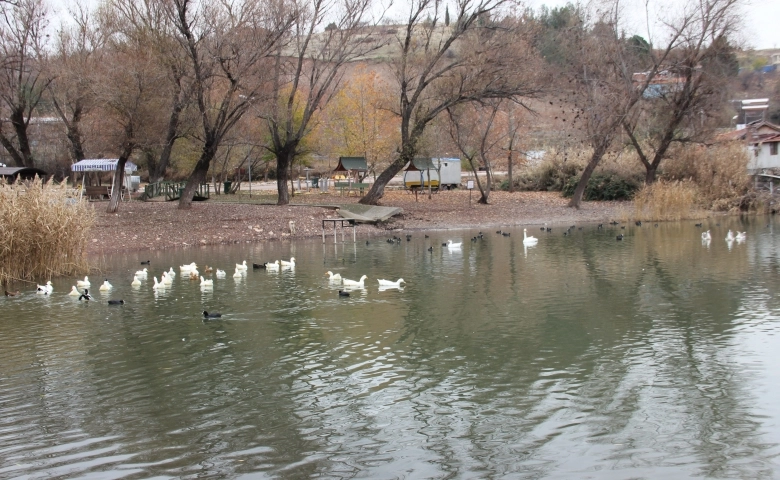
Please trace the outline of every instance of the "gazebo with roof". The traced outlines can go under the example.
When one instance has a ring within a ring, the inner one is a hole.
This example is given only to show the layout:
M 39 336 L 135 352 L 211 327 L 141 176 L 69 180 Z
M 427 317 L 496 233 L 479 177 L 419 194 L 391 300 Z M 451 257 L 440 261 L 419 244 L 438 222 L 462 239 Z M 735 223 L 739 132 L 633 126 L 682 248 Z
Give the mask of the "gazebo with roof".
M 71 165 L 71 170 L 74 172 L 79 172 L 85 175 L 90 172 L 112 172 L 116 170 L 118 159 L 83 159 Z M 129 161 L 125 162 L 125 175 L 138 170 L 137 165 Z M 82 178 L 80 196 L 83 196 L 84 188 L 86 183 Z M 112 178 L 112 192 L 114 187 Z
M 339 157 L 339 161 L 333 172 L 345 172 L 347 177 L 356 182 L 360 181 L 359 176 L 368 172 L 367 161 L 365 157 Z

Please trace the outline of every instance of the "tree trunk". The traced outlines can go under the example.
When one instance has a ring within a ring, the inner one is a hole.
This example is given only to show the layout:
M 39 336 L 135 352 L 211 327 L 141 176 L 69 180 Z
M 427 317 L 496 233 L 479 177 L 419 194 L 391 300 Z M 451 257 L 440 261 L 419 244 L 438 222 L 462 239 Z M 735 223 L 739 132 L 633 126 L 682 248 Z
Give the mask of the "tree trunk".
M 183 210 L 191 208 L 193 197 L 199 185 L 205 183 L 206 177 L 210 167 L 211 162 L 216 154 L 216 142 L 208 141 L 204 146 L 200 157 L 188 179 L 183 192 L 180 198 L 178 208 Z
M 657 167 L 656 165 L 652 165 L 646 168 L 646 177 L 645 181 L 646 185 L 649 185 L 655 182 L 656 178 L 657 171 Z
M 384 170 L 378 177 L 364 197 L 361 198 L 358 203 L 366 205 L 378 205 L 379 200 L 383 197 L 385 187 L 403 167 L 406 163 L 406 161 L 399 157 Z
M 589 162 L 583 171 L 572 198 L 567 206 L 579 209 L 581 205 L 582 197 L 593 172 L 611 143 L 613 137 L 609 136 L 601 140 L 601 142 L 597 145 Z
M 27 125 L 24 120 L 24 116 L 22 110 L 13 110 L 10 116 L 11 122 L 16 134 L 20 153 L 25 167 L 34 168 L 34 159 L 31 152 L 27 129 Z
M 292 163 L 292 155 L 285 151 L 281 155 L 277 156 L 277 184 L 278 198 L 277 205 L 289 205 L 291 197 L 287 182 L 291 179 L 290 171 L 290 167 Z
M 118 211 L 118 209 L 121 197 L 121 193 L 124 179 L 124 172 L 126 163 L 129 155 L 123 155 L 118 160 L 113 176 L 113 183 L 112 181 L 113 188 L 109 204 L 107 209 L 107 213 L 114 213 Z

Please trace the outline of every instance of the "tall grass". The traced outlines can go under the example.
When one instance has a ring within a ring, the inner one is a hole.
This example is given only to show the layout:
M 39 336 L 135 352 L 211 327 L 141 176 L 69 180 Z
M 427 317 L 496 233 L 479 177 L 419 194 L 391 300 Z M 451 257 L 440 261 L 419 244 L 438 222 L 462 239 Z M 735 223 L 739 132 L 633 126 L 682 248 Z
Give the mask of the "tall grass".
M 88 269 L 85 252 L 89 231 L 94 222 L 94 212 L 86 203 L 70 198 L 66 185 L 55 185 L 52 181 L 45 183 L 38 178 L 34 180 L 10 184 L 0 180 L 0 258 L 0 283 L 7 285 L 9 281 L 44 281 L 56 276 L 80 273 Z
M 748 154 L 744 144 L 739 141 L 727 144 L 719 144 L 708 148 L 692 145 L 679 146 L 672 151 L 669 158 L 662 164 L 663 170 L 662 176 L 665 180 L 693 181 L 698 187 L 699 196 L 698 201 L 703 208 L 721 211 L 755 210 L 758 206 L 751 203 L 750 198 L 751 181 L 747 171 Z
M 635 217 L 648 221 L 676 221 L 701 215 L 698 211 L 696 200 L 698 193 L 697 186 L 690 182 L 675 181 L 669 182 L 658 181 L 650 185 L 646 185 L 637 192 L 634 197 Z

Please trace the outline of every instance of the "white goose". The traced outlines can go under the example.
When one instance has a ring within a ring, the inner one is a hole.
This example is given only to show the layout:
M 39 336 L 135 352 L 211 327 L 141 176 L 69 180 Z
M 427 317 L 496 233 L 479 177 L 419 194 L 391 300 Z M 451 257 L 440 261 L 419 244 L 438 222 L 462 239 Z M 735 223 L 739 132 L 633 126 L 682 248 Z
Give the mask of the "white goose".
M 89 287 L 91 284 L 87 276 L 85 276 L 83 282 L 82 280 L 78 280 L 77 282 L 77 286 L 80 287 Z
M 169 277 L 174 278 L 176 277 L 176 273 L 174 272 L 173 267 L 170 267 L 168 272 L 167 273 Z
M 147 268 L 145 268 L 142 270 L 136 271 L 134 275 L 137 277 L 142 278 L 147 278 L 148 272 Z
M 447 243 L 447 248 L 452 249 L 458 249 L 462 247 L 462 242 L 456 243 L 452 242 L 452 240 L 448 240 Z
M 725 239 L 728 242 L 733 242 L 735 239 L 735 237 L 732 231 L 730 230 L 729 229 L 727 235 Z
M 213 280 L 211 279 L 206 280 L 203 276 L 200 276 L 200 286 L 203 287 L 213 287 Z
M 326 274 L 329 278 L 329 282 L 334 283 L 341 283 L 342 279 L 341 275 L 337 273 L 338 274 L 334 274 L 330 271 L 327 271 Z
M 397 281 L 393 281 L 382 279 L 378 279 L 378 282 L 380 287 L 389 288 L 402 288 L 400 284 L 403 283 L 407 283 L 401 278 L 400 277 Z
M 266 271 L 271 272 L 278 272 L 280 268 L 280 264 L 279 260 L 275 260 L 277 261 L 266 263 Z
M 152 287 L 155 290 L 165 290 L 165 284 L 163 283 L 158 282 L 156 275 L 154 278 L 153 276 L 154 283 Z
M 53 291 L 53 287 L 50 280 L 44 285 L 37 285 L 37 288 L 36 293 L 39 294 L 48 295 L 52 293 Z
M 216 270 L 216 277 L 219 279 L 225 278 L 226 277 L 226 273 L 225 271 L 218 268 Z
M 538 243 L 538 239 L 532 236 L 527 236 L 527 229 L 524 229 L 524 235 L 523 244 L 526 246 L 532 246 L 537 244 Z
M 711 241 L 711 237 L 710 230 L 708 230 L 706 231 L 701 233 L 701 238 L 703 242 L 707 242 Z
M 131 286 L 135 287 L 139 287 L 141 285 L 141 281 L 139 279 L 137 275 L 134 275 L 134 278 L 132 282 L 131 281 Z
M 167 276 L 167 272 L 163 272 L 161 276 L 161 278 L 160 282 L 166 287 L 171 286 L 172 284 L 173 279 L 168 274 Z
M 239 279 L 243 277 L 243 275 L 240 269 L 239 269 L 237 265 L 234 273 L 233 276 L 234 279 Z
M 246 271 L 248 268 L 246 262 L 246 260 L 244 260 L 242 264 L 235 264 L 237 272 L 238 271 Z
M 100 291 L 107 291 L 112 289 L 113 288 L 112 286 L 106 278 L 103 283 L 99 288 Z
M 343 281 L 343 285 L 345 286 L 363 288 L 364 286 L 364 282 L 367 277 L 366 275 L 363 275 L 360 279 L 359 281 L 356 281 L 344 278 Z
M 68 295 L 71 296 L 80 296 L 81 294 L 81 293 L 77 288 L 76 286 L 72 286 L 72 288 Z
M 746 232 L 737 232 L 735 239 L 738 243 L 741 243 L 745 241 L 746 239 Z

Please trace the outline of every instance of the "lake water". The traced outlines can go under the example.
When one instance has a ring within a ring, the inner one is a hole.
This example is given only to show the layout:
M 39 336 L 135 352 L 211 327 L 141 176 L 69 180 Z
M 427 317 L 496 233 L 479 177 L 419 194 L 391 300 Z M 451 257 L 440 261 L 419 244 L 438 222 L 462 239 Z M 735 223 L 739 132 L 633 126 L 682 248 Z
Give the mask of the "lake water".
M 95 300 L 86 304 L 66 295 L 75 279 L 55 279 L 53 294 L 0 299 L 0 478 L 483 478 L 552 479 L 703 478 L 779 478 L 780 430 L 780 301 L 780 225 L 763 217 L 704 222 L 714 239 L 705 247 L 693 222 L 625 227 L 585 225 L 565 236 L 559 224 L 549 234 L 530 227 L 540 244 L 524 249 L 521 229 L 506 237 L 489 230 L 477 243 L 470 240 L 478 231 L 415 232 L 410 240 L 387 244 L 385 236 L 339 245 L 317 241 L 257 244 L 121 255 L 101 260 L 107 273 L 90 276 Z M 154 293 L 152 275 L 192 261 L 225 269 L 228 275 L 208 291 L 178 274 L 170 290 Z M 329 269 L 353 280 L 367 274 L 366 287 L 341 298 L 323 274 Z M 277 273 L 251 269 L 252 263 L 296 256 L 296 269 Z M 132 273 L 149 258 L 151 274 L 140 288 L 131 288 Z M 377 278 L 406 279 L 405 289 L 378 291 Z M 747 231 L 746 243 L 728 245 L 724 238 L 729 228 Z M 251 267 L 244 277 L 233 279 L 234 264 L 246 259 Z M 97 291 L 104 275 L 115 285 L 109 294 Z M 202 310 L 222 312 L 221 320 L 203 321 Z M 447 239 L 465 242 L 459 251 L 440 246 Z M 108 298 L 126 300 L 124 306 L 108 306 Z

